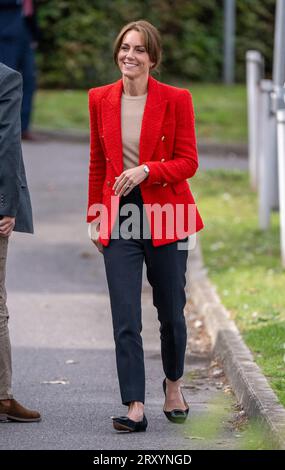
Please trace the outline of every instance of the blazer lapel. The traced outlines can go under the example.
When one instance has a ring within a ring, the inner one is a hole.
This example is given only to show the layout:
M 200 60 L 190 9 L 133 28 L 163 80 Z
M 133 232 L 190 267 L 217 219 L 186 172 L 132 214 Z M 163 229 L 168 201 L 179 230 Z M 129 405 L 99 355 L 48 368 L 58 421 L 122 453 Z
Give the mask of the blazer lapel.
M 150 76 L 149 75 L 148 90 L 148 94 L 143 117 L 140 139 L 140 164 L 147 161 L 151 160 L 154 151 L 159 137 L 164 117 L 167 104 L 167 100 L 163 99 L 160 92 L 159 82 Z
M 107 97 L 102 99 L 102 121 L 104 142 L 107 155 L 113 165 L 117 175 L 121 174 L 123 170 L 123 155 L 121 129 L 121 97 L 123 89 L 123 83 L 121 79 L 112 86 Z M 148 94 L 142 121 L 139 149 L 139 164 L 151 160 L 151 159 L 159 137 L 168 100 L 162 99 L 158 82 L 150 76 L 148 83 Z
M 122 84 L 122 80 L 118 80 L 111 88 L 108 96 L 102 99 L 102 120 L 104 143 L 107 155 L 111 162 L 118 176 L 123 172 L 123 153 L 122 148 L 121 125 L 121 104 Z

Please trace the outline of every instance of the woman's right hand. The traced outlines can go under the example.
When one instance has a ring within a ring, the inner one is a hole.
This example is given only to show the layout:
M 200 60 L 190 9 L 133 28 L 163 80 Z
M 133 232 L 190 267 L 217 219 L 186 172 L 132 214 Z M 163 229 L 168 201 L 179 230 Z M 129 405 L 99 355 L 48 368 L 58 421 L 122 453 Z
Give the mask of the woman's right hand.
M 93 243 L 97 248 L 100 253 L 103 253 L 103 244 L 100 242 L 99 241 L 100 223 L 91 223 L 90 226 L 90 236 L 91 240 Z
M 97 240 L 93 240 L 91 239 L 93 243 L 97 248 L 100 253 L 103 254 L 103 244 Z

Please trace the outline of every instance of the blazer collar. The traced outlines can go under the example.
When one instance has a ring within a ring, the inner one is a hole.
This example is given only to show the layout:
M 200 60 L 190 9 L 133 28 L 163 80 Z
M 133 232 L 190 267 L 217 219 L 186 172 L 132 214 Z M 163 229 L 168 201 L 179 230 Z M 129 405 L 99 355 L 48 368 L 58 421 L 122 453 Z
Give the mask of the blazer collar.
M 160 83 L 156 80 L 149 74 L 148 83 L 148 92 L 146 104 L 151 107 L 155 106 L 162 100 L 160 87 Z M 120 107 L 121 103 L 121 98 L 123 91 L 123 81 L 124 80 L 120 79 L 112 85 L 106 98 L 114 107 Z
M 139 152 L 139 164 L 149 161 L 152 157 L 156 145 L 158 140 L 167 104 L 167 100 L 163 98 L 160 83 L 149 75 L 148 86 L 148 93 L 143 116 L 140 139 Z M 121 78 L 109 89 L 109 93 L 102 101 L 102 115 L 104 138 L 107 153 L 118 175 L 123 171 L 123 154 L 121 132 L 121 98 L 123 90 L 123 82 Z

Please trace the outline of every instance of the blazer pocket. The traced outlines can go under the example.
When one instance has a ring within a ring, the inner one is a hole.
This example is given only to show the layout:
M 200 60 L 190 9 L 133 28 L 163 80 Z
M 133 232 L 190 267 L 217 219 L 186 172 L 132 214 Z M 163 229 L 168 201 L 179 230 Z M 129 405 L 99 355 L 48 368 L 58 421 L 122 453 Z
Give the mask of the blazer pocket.
M 164 121 L 163 120 L 162 127 L 163 127 L 166 126 L 164 127 L 171 126 L 175 126 L 175 120 L 173 119 L 168 119 Z
M 185 191 L 189 190 L 189 185 L 187 181 L 185 179 L 184 181 L 176 182 L 178 183 L 173 183 L 172 186 L 173 189 L 176 194 L 179 194 Z
M 27 186 L 27 184 L 22 179 L 18 179 L 18 183 L 19 187 L 24 188 L 28 187 Z

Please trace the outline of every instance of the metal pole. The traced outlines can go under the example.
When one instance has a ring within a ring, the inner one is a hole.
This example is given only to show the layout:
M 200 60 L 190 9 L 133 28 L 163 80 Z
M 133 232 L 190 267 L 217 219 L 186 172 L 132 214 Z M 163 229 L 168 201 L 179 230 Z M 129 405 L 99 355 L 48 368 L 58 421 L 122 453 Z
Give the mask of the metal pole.
M 280 220 L 280 237 L 282 264 L 285 268 L 285 181 L 285 115 L 285 91 L 284 87 L 285 77 L 285 0 L 277 0 L 276 4 L 275 23 L 274 53 L 273 70 L 273 80 L 274 90 L 272 94 L 272 109 L 276 116 L 275 127 L 275 134 L 277 141 L 277 151 L 274 155 L 274 164 L 276 168 L 275 176 L 276 184 L 275 199 L 277 208 L 279 202 Z
M 246 71 L 247 87 L 248 131 L 248 152 L 250 181 L 252 189 L 257 189 L 258 183 L 258 147 L 260 127 L 259 128 L 260 120 L 260 82 L 264 74 L 264 59 L 260 52 L 252 50 L 246 52 Z
M 224 69 L 223 73 L 224 83 L 229 84 L 234 84 L 235 66 L 235 22 L 236 11 L 235 0 L 224 0 Z
M 274 53 L 273 64 L 273 91 L 271 95 L 272 105 L 272 112 L 276 115 L 277 111 L 284 108 L 283 93 L 283 88 L 285 80 L 285 0 L 277 0 L 276 4 L 275 21 Z M 277 144 L 276 146 L 276 152 L 272 154 L 272 165 L 274 169 L 274 176 L 273 185 L 274 191 L 272 194 L 272 208 L 278 209 L 279 205 L 279 192 L 278 188 L 279 184 L 278 171 L 278 167 Z M 277 123 L 275 119 L 275 134 L 272 136 L 277 143 Z
M 274 138 L 275 134 L 275 118 L 271 111 L 271 93 L 273 88 L 273 84 L 271 80 L 261 80 L 261 105 L 260 112 L 261 116 L 260 129 L 260 140 L 259 173 L 258 177 L 259 181 L 259 224 L 261 229 L 264 230 L 268 228 L 270 224 L 270 215 L 272 204 L 272 193 L 274 181 L 274 168 L 272 165 L 272 154 L 277 151 L 276 148 L 276 142 Z
M 285 109 L 277 110 L 277 125 L 278 147 L 278 155 L 279 193 L 280 217 L 280 234 L 281 252 L 282 266 L 285 267 Z
M 277 0 L 276 6 L 275 21 L 275 27 L 274 50 L 273 77 L 273 82 L 275 86 L 283 87 L 285 80 L 285 4 L 284 0 Z M 283 95 L 281 91 L 281 100 Z

